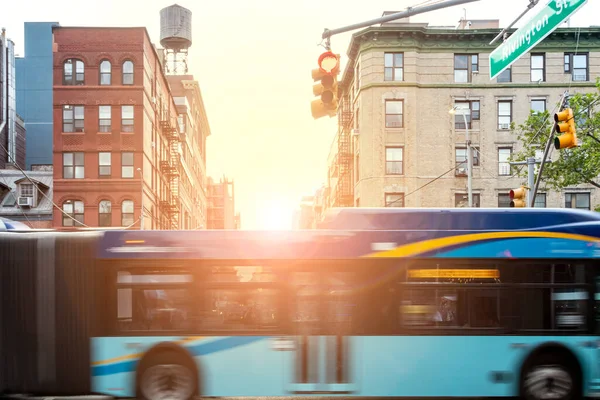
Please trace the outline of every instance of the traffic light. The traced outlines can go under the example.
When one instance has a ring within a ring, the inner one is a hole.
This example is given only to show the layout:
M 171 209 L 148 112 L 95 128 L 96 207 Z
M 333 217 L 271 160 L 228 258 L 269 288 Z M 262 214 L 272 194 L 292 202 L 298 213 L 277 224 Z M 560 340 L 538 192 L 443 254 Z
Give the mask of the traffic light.
M 318 62 L 319 68 L 312 70 L 312 79 L 316 82 L 313 86 L 313 94 L 321 98 L 311 101 L 311 112 L 314 120 L 325 116 L 333 117 L 337 115 L 338 103 L 338 86 L 337 77 L 340 68 L 339 63 L 340 56 L 328 51 L 320 55 Z
M 577 145 L 577 140 L 575 123 L 572 108 L 567 108 L 554 115 L 554 119 L 556 123 L 554 129 L 556 133 L 562 133 L 562 135 L 555 137 L 554 141 L 555 149 L 560 149 L 576 147 Z
M 509 196 L 511 200 L 510 205 L 510 207 L 526 207 L 526 190 L 525 186 L 521 186 L 520 188 L 510 190 Z

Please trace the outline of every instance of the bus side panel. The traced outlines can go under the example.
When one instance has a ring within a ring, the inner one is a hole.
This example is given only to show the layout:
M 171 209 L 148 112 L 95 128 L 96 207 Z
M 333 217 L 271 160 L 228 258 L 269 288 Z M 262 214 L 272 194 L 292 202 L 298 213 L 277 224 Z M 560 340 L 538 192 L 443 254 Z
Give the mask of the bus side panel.
M 200 371 L 202 395 L 207 396 L 271 396 L 283 394 L 284 373 L 282 352 L 271 349 L 271 338 L 259 336 L 230 336 L 222 337 L 185 338 L 179 337 L 100 337 L 92 339 L 92 391 L 122 397 L 135 396 L 134 380 L 137 364 L 146 351 L 159 342 L 175 342 L 183 346 L 195 359 Z M 138 347 L 130 348 L 127 343 L 138 343 Z
M 578 336 L 573 337 L 496 336 L 367 336 L 356 338 L 362 340 L 363 354 L 362 396 L 441 397 L 447 396 L 460 397 L 502 397 L 518 395 L 518 378 L 521 364 L 529 352 L 541 344 L 553 341 L 562 343 L 577 355 L 584 371 L 584 392 L 588 392 L 588 385 L 590 374 L 587 367 L 596 364 L 596 353 L 592 350 L 583 348 L 580 343 L 595 338 Z M 497 381 L 498 372 L 509 379 Z

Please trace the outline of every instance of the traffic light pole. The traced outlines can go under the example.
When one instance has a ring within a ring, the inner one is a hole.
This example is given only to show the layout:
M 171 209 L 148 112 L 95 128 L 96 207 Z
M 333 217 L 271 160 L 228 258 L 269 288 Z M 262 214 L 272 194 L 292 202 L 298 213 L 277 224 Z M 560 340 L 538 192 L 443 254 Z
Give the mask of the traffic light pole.
M 322 38 L 328 40 L 334 35 L 347 32 L 358 29 L 368 27 L 372 25 L 383 23 L 424 13 L 436 10 L 472 2 L 478 1 L 480 0 L 447 0 L 447 1 L 440 3 L 421 7 L 409 8 L 405 11 L 392 14 L 382 17 L 359 23 L 354 24 L 331 30 L 325 29 L 322 35 Z
M 543 173 L 543 171 L 551 146 L 554 140 L 554 125 L 551 129 L 551 133 L 546 144 L 543 157 L 541 161 L 539 172 L 533 189 L 531 197 L 532 197 L 531 204 L 533 206 L 537 193 Z M 561 101 L 561 110 L 565 106 L 568 99 L 568 91 L 564 91 Z
M 527 201 L 526 203 L 528 207 L 533 207 L 535 198 L 534 193 L 532 190 L 535 184 L 535 165 L 540 162 L 535 159 L 535 157 L 528 157 L 526 161 L 518 162 L 510 162 L 509 165 L 527 165 L 528 169 L 527 178 L 527 188 L 528 188 L 526 196 L 527 196 Z M 539 175 L 538 180 L 539 182 Z

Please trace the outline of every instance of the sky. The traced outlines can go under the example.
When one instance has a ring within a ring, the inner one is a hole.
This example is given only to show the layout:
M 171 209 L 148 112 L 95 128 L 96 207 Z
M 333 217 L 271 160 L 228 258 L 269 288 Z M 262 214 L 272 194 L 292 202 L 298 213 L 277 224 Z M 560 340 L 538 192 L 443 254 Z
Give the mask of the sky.
M 332 29 L 380 17 L 383 11 L 399 11 L 425 2 L 425 0 L 373 0 L 361 2 L 310 0 L 294 1 L 259 0 L 251 1 L 231 0 L 219 1 L 177 0 L 178 4 L 191 10 L 193 43 L 189 51 L 189 72 L 199 81 L 212 134 L 207 141 L 207 173 L 217 179 L 224 175 L 234 180 L 236 209 L 241 212 L 242 229 L 291 229 L 293 210 L 298 206 L 301 196 L 311 194 L 326 182 L 328 154 L 336 132 L 337 118 L 313 120 L 310 111 L 310 103 L 313 98 L 311 73 L 323 48 L 319 46 L 324 28 Z M 174 4 L 174 0 L 88 0 L 80 1 L 52 0 L 23 0 L 3 3 L 0 24 L 15 43 L 17 53 L 23 55 L 23 22 L 57 21 L 63 26 L 145 26 L 154 42 L 159 43 L 160 8 Z M 411 22 L 427 22 L 433 25 L 455 26 L 466 11 L 467 19 L 500 19 L 500 26 L 506 26 L 526 9 L 530 0 L 479 0 L 474 2 L 411 17 Z M 590 0 L 571 20 L 571 27 L 600 24 L 591 17 L 600 15 L 600 1 Z M 331 40 L 332 51 L 342 54 L 342 71 L 345 64 L 345 56 L 352 33 L 336 35 Z M 549 0 L 542 0 L 516 27 L 526 22 Z

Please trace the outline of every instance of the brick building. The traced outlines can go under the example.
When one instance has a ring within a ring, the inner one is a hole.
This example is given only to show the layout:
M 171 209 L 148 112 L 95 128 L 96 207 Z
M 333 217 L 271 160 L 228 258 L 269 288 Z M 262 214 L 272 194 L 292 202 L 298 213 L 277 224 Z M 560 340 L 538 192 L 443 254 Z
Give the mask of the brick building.
M 489 79 L 488 55 L 495 47 L 488 44 L 499 32 L 498 21 L 485 20 L 463 24 L 457 29 L 402 22 L 368 28 L 353 35 L 347 54 L 348 62 L 340 82 L 341 93 L 338 131 L 329 155 L 329 197 L 326 206 L 401 207 L 464 207 L 467 203 L 467 187 L 465 123 L 461 114 L 452 115 L 448 112 L 454 107 L 467 111 L 467 123 L 474 152 L 473 181 L 474 207 L 509 207 L 509 189 L 518 187 L 525 180 L 516 176 L 508 163 L 508 157 L 522 146 L 510 129 L 510 123 L 521 124 L 532 110 L 553 112 L 566 88 L 572 93 L 596 91 L 595 82 L 600 70 L 600 28 L 560 28 L 493 81 Z M 562 193 L 543 190 L 536 197 L 536 206 L 592 209 L 600 203 L 600 193 L 588 184 L 566 188 Z
M 210 176 L 208 179 L 208 212 L 207 229 L 241 229 L 241 223 L 240 214 L 235 212 L 235 201 L 234 182 L 226 177 L 221 178 L 219 182 L 214 181 Z
M 66 213 L 85 226 L 119 227 L 130 226 L 134 229 L 176 229 L 201 223 L 206 207 L 200 202 L 187 203 L 182 219 L 181 181 L 200 189 L 205 186 L 200 173 L 189 173 L 181 162 L 181 149 L 191 145 L 196 153 L 204 153 L 197 142 L 189 144 L 181 135 L 178 123 L 178 108 L 172 95 L 157 51 L 144 28 L 53 27 L 53 125 L 54 201 L 63 209 L 63 213 L 54 213 L 54 227 L 70 227 L 76 224 Z M 204 156 L 194 159 L 202 165 L 191 168 L 197 171 L 204 170 Z
M 178 114 L 178 122 L 181 138 L 181 183 L 180 188 L 182 229 L 192 229 L 207 228 L 207 197 L 206 188 L 207 182 L 206 167 L 206 140 L 210 134 L 210 128 L 206 114 L 199 83 L 190 75 L 169 75 L 167 76 Z M 195 209 L 200 211 L 199 216 L 194 213 Z

